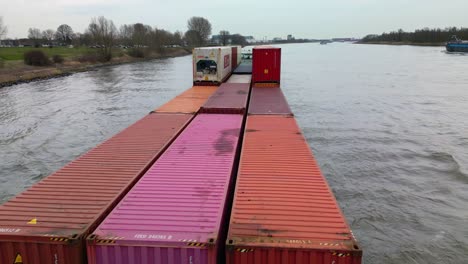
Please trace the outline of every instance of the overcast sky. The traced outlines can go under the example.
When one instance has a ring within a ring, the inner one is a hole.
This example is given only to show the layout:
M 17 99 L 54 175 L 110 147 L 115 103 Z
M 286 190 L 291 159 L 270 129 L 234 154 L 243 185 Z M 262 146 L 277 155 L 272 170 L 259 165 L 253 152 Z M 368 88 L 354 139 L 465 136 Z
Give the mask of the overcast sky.
M 77 32 L 83 32 L 92 17 L 102 15 L 113 20 L 117 27 L 126 24 L 139 22 L 172 31 L 186 31 L 186 20 L 192 16 L 203 16 L 212 23 L 214 35 L 224 29 L 236 33 L 262 38 L 286 37 L 287 33 L 299 38 L 362 37 L 370 33 L 381 33 L 401 28 L 408 31 L 424 27 L 468 26 L 468 0 L 452 0 L 448 2 L 440 0 L 285 0 L 239 0 L 235 1 L 213 0 L 0 0 L 0 14 L 8 28 L 8 37 L 15 38 L 26 37 L 28 28 L 55 29 L 61 24 L 67 23 Z

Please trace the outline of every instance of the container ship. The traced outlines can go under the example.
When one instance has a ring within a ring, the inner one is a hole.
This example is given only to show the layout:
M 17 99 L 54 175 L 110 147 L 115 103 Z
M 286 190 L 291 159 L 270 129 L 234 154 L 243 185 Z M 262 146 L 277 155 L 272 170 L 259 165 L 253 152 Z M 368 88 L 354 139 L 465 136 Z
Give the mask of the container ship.
M 446 44 L 446 50 L 449 52 L 468 52 L 468 41 L 461 40 L 456 37 L 457 36 L 452 36 L 451 40 Z
M 273 47 L 255 47 L 252 51 L 252 61 L 240 61 L 241 47 L 212 47 L 193 50 L 193 86 L 165 104 L 155 109 L 135 123 L 0 206 L 0 263 L 27 264 L 219 264 L 288 264 L 361 264 L 362 250 L 355 238 L 294 117 L 281 88 L 281 49 Z

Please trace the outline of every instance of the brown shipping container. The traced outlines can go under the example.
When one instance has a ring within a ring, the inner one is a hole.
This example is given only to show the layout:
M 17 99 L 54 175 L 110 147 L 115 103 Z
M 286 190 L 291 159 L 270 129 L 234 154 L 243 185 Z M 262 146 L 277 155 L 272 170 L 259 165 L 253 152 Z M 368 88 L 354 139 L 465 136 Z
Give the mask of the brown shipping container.
M 237 46 L 233 46 L 232 49 L 231 60 L 232 70 L 236 69 L 238 65 L 237 64 L 238 57 L 238 53 L 242 51 L 237 49 L 239 48 Z
M 223 83 L 218 89 L 208 100 L 202 107 L 200 111 L 202 113 L 234 114 L 243 114 L 247 106 L 248 97 L 249 97 L 250 84 L 246 83 Z
M 192 119 L 193 115 L 187 114 L 150 114 L 41 181 L 9 201 L 0 206 L 0 264 L 22 263 L 29 264 L 81 264 L 86 263 L 85 249 L 85 238 L 102 220 L 148 168 Z
M 293 117 L 260 115 L 262 116 L 248 116 L 237 180 L 227 242 L 227 264 L 332 264 L 361 264 L 362 253 L 329 187 L 318 166 L 306 141 Z
M 249 105 L 249 114 L 254 115 L 266 115 L 270 114 L 279 115 L 293 115 L 286 99 L 281 89 L 279 88 L 265 88 L 253 87 L 252 89 L 250 102 Z
M 173 99 L 162 106 L 153 111 L 155 112 L 164 113 L 197 113 L 201 107 L 208 99 L 218 88 L 217 86 L 194 86 L 187 90 Z

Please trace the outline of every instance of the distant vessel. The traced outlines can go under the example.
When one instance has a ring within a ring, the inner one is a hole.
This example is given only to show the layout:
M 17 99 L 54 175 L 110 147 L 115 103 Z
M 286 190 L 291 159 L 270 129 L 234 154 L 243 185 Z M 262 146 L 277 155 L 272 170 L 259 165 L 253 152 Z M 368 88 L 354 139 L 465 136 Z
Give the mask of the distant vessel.
M 322 45 L 325 45 L 329 43 L 332 43 L 332 41 L 328 40 L 323 40 L 319 43 Z
M 468 52 L 468 41 L 461 40 L 457 38 L 457 36 L 453 35 L 455 36 L 452 36 L 449 42 L 447 42 L 446 46 L 446 50 L 449 52 Z

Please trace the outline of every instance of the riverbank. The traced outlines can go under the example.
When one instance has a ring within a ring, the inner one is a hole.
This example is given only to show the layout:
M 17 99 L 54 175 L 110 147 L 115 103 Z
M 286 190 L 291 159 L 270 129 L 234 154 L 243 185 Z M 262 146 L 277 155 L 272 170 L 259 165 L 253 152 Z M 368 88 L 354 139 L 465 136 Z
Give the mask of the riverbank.
M 103 63 L 99 62 L 95 63 L 87 62 L 81 62 L 74 60 L 67 60 L 63 63 L 45 67 L 41 67 L 25 65 L 22 61 L 15 60 L 13 61 L 6 61 L 4 67 L 0 69 L 0 88 L 23 83 L 60 77 L 70 75 L 74 73 L 88 71 L 97 68 L 122 64 L 139 62 L 157 59 L 189 55 L 190 52 L 182 48 L 172 48 L 167 50 L 162 54 L 154 53 L 150 56 L 143 58 L 135 58 L 126 54 L 122 56 L 113 58 L 112 61 Z
M 446 43 L 423 43 L 405 42 L 397 42 L 381 41 L 361 42 L 363 41 L 359 42 L 356 42 L 356 44 L 364 44 L 383 45 L 394 45 L 399 46 L 403 45 L 418 46 L 429 46 L 436 47 L 441 46 L 441 47 L 446 45 Z

